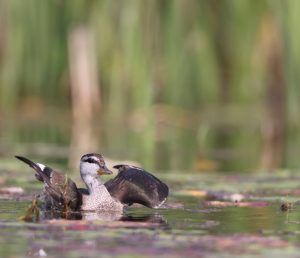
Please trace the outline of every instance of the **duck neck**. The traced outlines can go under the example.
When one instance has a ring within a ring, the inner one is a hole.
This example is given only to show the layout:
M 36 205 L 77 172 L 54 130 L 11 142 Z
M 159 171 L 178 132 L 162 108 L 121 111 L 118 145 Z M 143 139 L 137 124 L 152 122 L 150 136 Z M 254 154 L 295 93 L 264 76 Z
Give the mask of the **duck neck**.
M 100 189 L 106 190 L 106 189 L 103 182 L 99 179 L 96 177 L 95 177 L 88 175 L 84 175 L 86 176 L 82 176 L 82 178 L 88 189 L 90 195 L 94 195 L 100 191 L 98 190 L 102 190 Z

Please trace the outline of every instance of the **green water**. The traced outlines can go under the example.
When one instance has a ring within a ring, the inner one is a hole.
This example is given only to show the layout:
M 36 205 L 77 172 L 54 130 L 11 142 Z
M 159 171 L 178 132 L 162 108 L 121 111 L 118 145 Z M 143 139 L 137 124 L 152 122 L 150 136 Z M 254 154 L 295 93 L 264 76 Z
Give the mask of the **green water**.
M 207 207 L 203 199 L 185 196 L 171 197 L 172 203 L 180 204 L 178 208 L 163 208 L 158 210 L 136 207 L 128 209 L 121 219 L 113 221 L 104 221 L 100 219 L 91 221 L 42 220 L 38 223 L 23 223 L 19 219 L 28 205 L 28 201 L 0 199 L 0 249 L 1 257 L 42 257 L 46 255 L 50 257 L 151 257 L 157 256 L 170 257 L 182 257 L 185 253 L 190 257 L 202 257 L 227 256 L 237 255 L 237 257 L 252 255 L 254 251 L 256 256 L 270 254 L 286 255 L 290 254 L 292 258 L 298 252 L 297 242 L 300 232 L 300 208 L 285 213 L 280 211 L 278 202 L 270 202 L 267 206 L 255 208 L 245 207 Z
M 158 210 L 139 207 L 130 207 L 124 214 L 84 213 L 81 220 L 70 220 L 54 219 L 42 212 L 39 223 L 30 223 L 19 220 L 42 185 L 34 179 L 30 170 L 22 171 L 17 168 L 12 168 L 8 171 L 3 170 L 1 176 L 7 178 L 6 186 L 20 186 L 24 188 L 24 195 L 0 195 L 0 257 L 136 257 L 297 257 L 300 250 L 300 205 L 295 205 L 293 209 L 287 212 L 282 212 L 279 207 L 283 201 L 295 201 L 300 199 L 300 194 L 298 187 L 300 178 L 289 172 L 270 175 L 256 175 L 246 176 L 211 174 L 207 175 L 180 173 L 157 175 L 170 186 L 170 194 L 165 207 Z M 231 201 L 227 199 L 223 200 L 224 196 L 239 193 L 245 198 L 242 202 L 251 204 L 247 207 L 235 206 L 209 205 L 210 200 L 215 200 L 224 205 Z M 193 196 L 189 190 L 198 193 L 205 191 L 211 193 L 203 197 Z

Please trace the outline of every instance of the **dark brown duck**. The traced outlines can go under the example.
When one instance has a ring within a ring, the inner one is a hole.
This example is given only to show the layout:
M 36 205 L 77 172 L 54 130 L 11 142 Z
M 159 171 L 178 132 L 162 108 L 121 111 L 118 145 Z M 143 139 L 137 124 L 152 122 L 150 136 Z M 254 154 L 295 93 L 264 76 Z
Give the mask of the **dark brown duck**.
M 44 188 L 42 192 L 41 199 L 46 209 L 59 209 L 75 211 L 84 210 L 107 210 L 118 211 L 123 210 L 124 206 L 131 205 L 135 202 L 151 208 L 158 208 L 164 203 L 168 195 L 169 190 L 167 185 L 150 173 L 140 168 L 127 165 L 119 165 L 113 166 L 119 171 L 117 176 L 104 184 L 99 176 L 113 173 L 106 167 L 103 155 L 92 153 L 81 156 L 80 165 L 80 175 L 86 186 L 86 189 L 78 188 L 73 180 L 59 172 L 39 163 L 36 163 L 24 157 L 18 156 L 15 157 L 26 163 L 36 171 L 35 175 L 38 180 L 44 183 Z

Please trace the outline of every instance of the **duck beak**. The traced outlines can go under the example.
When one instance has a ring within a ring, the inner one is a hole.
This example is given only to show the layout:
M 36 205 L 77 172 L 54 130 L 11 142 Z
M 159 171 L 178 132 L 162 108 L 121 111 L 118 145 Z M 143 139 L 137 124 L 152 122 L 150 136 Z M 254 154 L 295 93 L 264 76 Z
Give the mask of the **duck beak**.
M 97 172 L 97 174 L 101 176 L 102 175 L 108 175 L 114 173 L 105 166 L 103 167 L 101 167 Z

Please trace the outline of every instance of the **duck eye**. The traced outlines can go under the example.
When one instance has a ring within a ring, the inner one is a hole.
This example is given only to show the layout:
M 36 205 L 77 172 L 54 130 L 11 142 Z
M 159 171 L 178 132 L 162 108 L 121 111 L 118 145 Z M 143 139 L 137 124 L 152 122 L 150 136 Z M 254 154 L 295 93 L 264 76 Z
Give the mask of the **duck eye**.
M 86 162 L 91 163 L 95 163 L 97 162 L 93 159 L 91 158 L 89 158 L 84 161 Z

